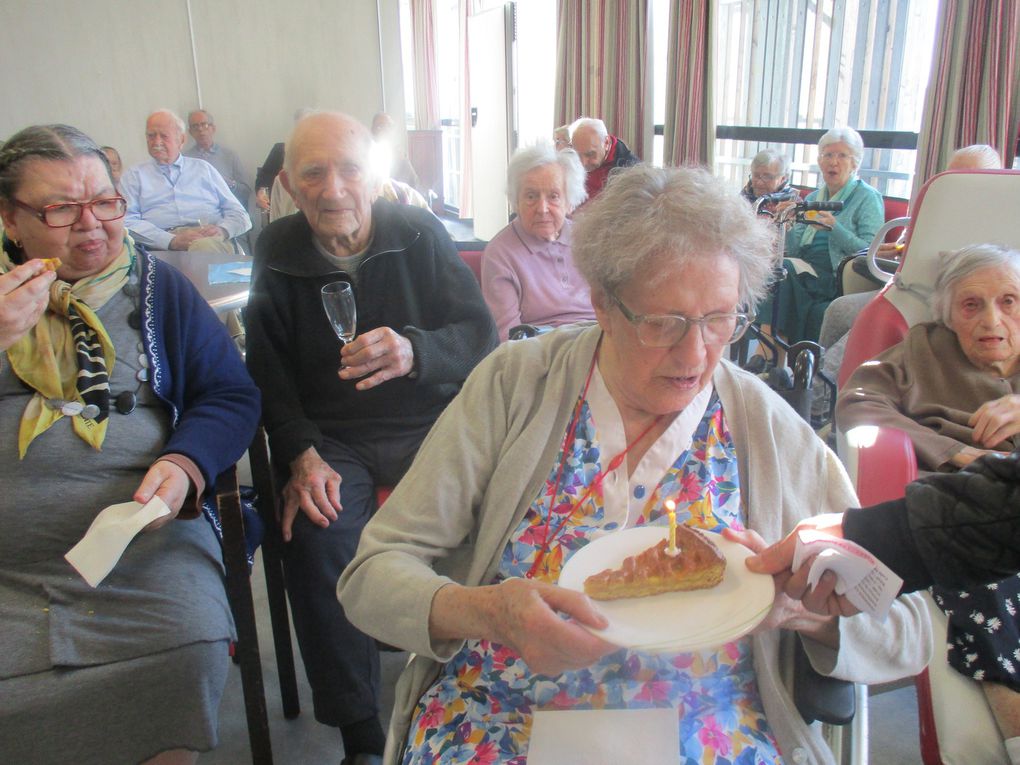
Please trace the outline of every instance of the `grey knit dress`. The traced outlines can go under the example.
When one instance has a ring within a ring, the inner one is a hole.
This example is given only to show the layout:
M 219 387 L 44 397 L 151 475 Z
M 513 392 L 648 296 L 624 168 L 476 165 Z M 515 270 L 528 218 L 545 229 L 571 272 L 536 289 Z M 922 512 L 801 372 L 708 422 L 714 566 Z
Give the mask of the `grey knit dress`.
M 229 664 L 227 648 L 234 630 L 224 590 L 221 552 L 212 530 L 204 519 L 177 520 L 162 529 L 138 535 L 107 579 L 92 590 L 62 557 L 81 538 L 98 512 L 108 505 L 129 500 L 170 434 L 169 415 L 137 373 L 142 368 L 139 333 L 126 323 L 134 302 L 120 292 L 98 312 L 118 351 L 111 379 L 111 392 L 136 391 L 139 405 L 129 416 L 113 411 L 102 451 L 94 450 L 72 432 L 69 418 L 63 418 L 33 441 L 23 461 L 17 458 L 17 436 L 20 418 L 32 392 L 15 377 L 4 354 L 0 354 L 0 763 L 69 763 L 105 765 L 140 762 L 168 749 L 208 750 L 217 744 L 216 715 Z

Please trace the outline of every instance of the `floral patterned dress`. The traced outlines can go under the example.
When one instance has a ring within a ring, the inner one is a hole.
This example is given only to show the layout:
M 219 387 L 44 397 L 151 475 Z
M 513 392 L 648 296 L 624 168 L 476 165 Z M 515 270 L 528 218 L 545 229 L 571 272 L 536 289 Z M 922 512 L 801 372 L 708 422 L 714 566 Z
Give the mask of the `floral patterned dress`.
M 402 763 L 461 763 L 523 765 L 527 760 L 532 714 L 536 710 L 676 708 L 682 765 L 760 765 L 782 763 L 762 708 L 753 669 L 749 637 L 708 650 L 691 653 L 647 653 L 625 649 L 605 656 L 589 668 L 548 676 L 532 673 L 516 653 L 489 640 L 469 640 L 445 666 L 436 682 L 419 700 L 410 728 Z M 593 539 L 624 524 L 607 509 L 601 484 L 578 509 L 575 504 L 602 469 L 603 450 L 589 404 L 580 400 L 573 442 L 565 456 L 562 448 L 552 472 L 504 549 L 495 583 L 512 576 L 526 576 L 540 556 L 536 578 L 555 583 L 564 560 Z M 677 521 L 715 532 L 727 526 L 742 528 L 735 450 L 719 400 L 710 392 L 701 405 L 705 415 L 692 423 L 691 445 L 657 473 L 662 477 L 651 492 L 631 481 L 627 488 L 639 511 L 623 522 L 633 525 L 668 522 L 661 503 L 669 497 L 678 500 Z M 541 555 L 551 505 L 554 529 L 567 519 L 545 556 Z

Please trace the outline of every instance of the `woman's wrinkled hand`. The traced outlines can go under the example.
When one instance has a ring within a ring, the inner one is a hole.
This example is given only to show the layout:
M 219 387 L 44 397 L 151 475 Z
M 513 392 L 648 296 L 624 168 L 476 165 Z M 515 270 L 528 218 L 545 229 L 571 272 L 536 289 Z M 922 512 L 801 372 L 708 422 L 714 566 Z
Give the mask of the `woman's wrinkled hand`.
M 590 666 L 603 656 L 621 648 L 594 635 L 581 625 L 603 630 L 609 623 L 585 594 L 546 583 L 513 577 L 494 587 L 494 600 L 491 613 L 494 640 L 516 651 L 535 673 L 553 675 Z M 561 614 L 568 616 L 569 620 L 562 619 Z
M 813 589 L 808 586 L 808 576 L 815 557 L 807 559 L 796 573 L 791 570 L 799 531 L 807 529 L 820 531 L 836 538 L 843 538 L 841 514 L 836 516 L 841 521 L 835 524 L 833 515 L 827 515 L 804 519 L 786 538 L 764 549 L 754 550 L 756 554 L 744 560 L 747 568 L 756 573 L 772 575 L 780 591 L 788 598 L 801 601 L 807 610 L 823 616 L 852 616 L 860 611 L 844 596 L 837 595 L 834 590 L 837 578 L 833 572 L 827 570 Z
M 175 463 L 165 460 L 158 460 L 150 467 L 133 496 L 133 500 L 143 505 L 147 503 L 155 496 L 159 496 L 170 510 L 170 514 L 156 519 L 146 526 L 144 531 L 153 531 L 166 525 L 177 517 L 191 487 L 190 479 L 185 471 Z
M 814 221 L 828 227 L 830 229 L 834 228 L 836 224 L 836 219 L 832 212 L 826 211 L 817 211 Z
M 776 594 L 770 612 L 753 632 L 760 632 L 773 629 L 794 630 L 831 646 L 838 645 L 838 626 L 834 617 L 842 615 L 839 610 L 829 611 L 830 598 L 836 597 L 834 591 L 836 576 L 831 572 L 826 572 L 812 592 L 807 593 L 806 580 L 810 566 L 808 561 L 793 575 L 786 565 L 773 575 Z M 724 529 L 723 536 L 727 539 L 743 545 L 758 555 L 765 554 L 768 546 L 764 539 L 752 530 Z M 819 606 L 820 610 L 815 612 L 802 598 L 807 598 L 811 605 Z M 780 545 L 788 544 L 785 539 Z
M 973 429 L 973 441 L 990 450 L 996 445 L 1020 432 L 1020 394 L 1008 394 L 997 399 L 985 402 L 970 418 L 968 423 Z
M 56 278 L 56 274 L 45 267 L 40 259 L 32 259 L 4 274 L 0 274 L 0 351 L 6 350 L 30 330 L 39 320 L 45 311 L 49 301 L 50 286 Z
M 433 640 L 486 639 L 508 647 L 519 655 L 533 672 L 551 675 L 590 666 L 602 656 L 621 649 L 588 631 L 583 625 L 603 630 L 609 623 L 585 594 L 550 584 L 521 578 L 511 578 L 497 585 L 466 587 L 452 583 L 439 588 L 433 599 L 429 619 L 429 633 Z

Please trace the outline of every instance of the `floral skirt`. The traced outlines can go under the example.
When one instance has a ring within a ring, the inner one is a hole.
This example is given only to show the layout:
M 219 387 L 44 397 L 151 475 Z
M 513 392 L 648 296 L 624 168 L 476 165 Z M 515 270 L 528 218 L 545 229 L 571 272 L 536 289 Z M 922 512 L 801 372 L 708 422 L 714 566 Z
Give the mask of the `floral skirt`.
M 936 603 L 947 615 L 949 622 L 947 637 L 949 664 L 960 673 L 975 680 L 998 682 L 1020 693 L 1020 622 L 1017 615 L 1020 610 L 1020 574 L 970 591 L 946 590 L 933 587 L 932 593 Z

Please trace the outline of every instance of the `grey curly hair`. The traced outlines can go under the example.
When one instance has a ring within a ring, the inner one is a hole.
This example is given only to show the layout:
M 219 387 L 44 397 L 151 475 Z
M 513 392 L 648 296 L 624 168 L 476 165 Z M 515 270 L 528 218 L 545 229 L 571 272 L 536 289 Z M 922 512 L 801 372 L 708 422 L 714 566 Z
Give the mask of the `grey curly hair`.
M 987 268 L 1005 268 L 1011 270 L 1020 280 L 1020 251 L 992 243 L 984 243 L 970 245 L 956 250 L 939 253 L 939 270 L 934 284 L 931 302 L 932 309 L 935 320 L 951 328 L 951 316 L 954 291 L 960 281 L 977 271 Z
M 548 165 L 559 165 L 563 172 L 565 199 L 568 206 L 568 212 L 579 206 L 587 197 L 585 186 L 586 173 L 576 152 L 571 149 L 556 150 L 550 143 L 540 142 L 534 146 L 523 148 L 515 152 L 508 165 L 508 185 L 507 192 L 512 212 L 517 212 L 517 203 L 523 178 L 530 171 Z
M 613 172 L 606 187 L 577 217 L 574 228 L 572 250 L 575 263 L 593 290 L 614 295 L 639 272 L 656 258 L 666 256 L 682 267 L 696 259 L 714 257 L 721 252 L 730 256 L 739 267 L 739 303 L 746 309 L 754 308 L 764 295 L 776 261 L 775 234 L 767 223 L 756 217 L 745 201 L 705 169 L 695 167 L 661 168 L 640 164 Z
M 825 152 L 825 147 L 831 144 L 841 142 L 846 144 L 850 151 L 853 161 L 854 173 L 859 168 L 863 160 L 864 146 L 862 136 L 851 127 L 831 128 L 819 139 L 818 146 L 819 158 Z

